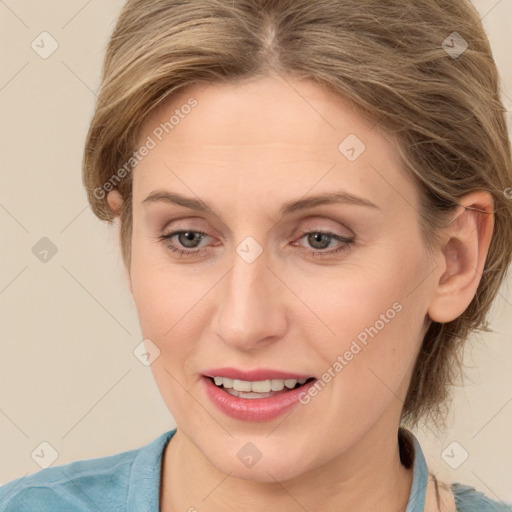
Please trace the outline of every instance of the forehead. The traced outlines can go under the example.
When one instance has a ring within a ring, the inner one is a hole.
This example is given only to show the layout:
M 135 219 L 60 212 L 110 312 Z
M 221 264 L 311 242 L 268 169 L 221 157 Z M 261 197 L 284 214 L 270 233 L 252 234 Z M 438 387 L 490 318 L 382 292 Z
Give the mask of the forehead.
M 194 84 L 164 100 L 158 108 L 154 110 L 142 126 L 141 132 L 145 133 L 170 119 L 169 114 L 177 113 L 172 130 L 172 142 L 178 144 L 191 141 L 190 134 L 193 130 L 193 142 L 198 145 L 209 144 L 220 146 L 227 145 L 236 146 L 243 150 L 244 146 L 275 143 L 292 144 L 298 149 L 301 145 L 306 151 L 311 146 L 323 145 L 327 148 L 332 146 L 333 139 L 325 140 L 325 134 L 330 133 L 335 141 L 349 128 L 352 133 L 371 131 L 376 122 L 368 116 L 363 117 L 348 100 L 332 93 L 309 80 L 283 79 L 276 77 L 263 77 L 232 84 Z M 191 99 L 195 100 L 196 106 L 188 108 Z M 200 121 L 202 130 L 197 131 L 197 125 Z
M 144 122 L 140 131 L 139 144 L 152 138 L 155 147 L 138 163 L 134 176 L 134 196 L 146 195 L 157 186 L 165 186 L 187 192 L 187 182 L 197 195 L 211 196 L 213 190 L 222 189 L 226 192 L 247 197 L 272 193 L 276 198 L 303 195 L 313 188 L 315 192 L 344 188 L 352 193 L 363 195 L 375 203 L 404 201 L 414 202 L 415 187 L 402 168 L 397 151 L 387 135 L 374 120 L 356 110 L 349 101 L 310 81 L 266 77 L 236 84 L 195 84 L 166 99 Z

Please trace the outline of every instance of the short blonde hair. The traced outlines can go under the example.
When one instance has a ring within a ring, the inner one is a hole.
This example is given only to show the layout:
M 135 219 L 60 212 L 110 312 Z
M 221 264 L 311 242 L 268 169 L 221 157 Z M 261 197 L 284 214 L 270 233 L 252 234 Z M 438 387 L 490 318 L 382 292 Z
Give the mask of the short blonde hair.
M 461 316 L 446 324 L 430 322 L 419 353 L 402 413 L 402 421 L 414 427 L 423 416 L 442 422 L 450 387 L 460 375 L 463 344 L 472 330 L 489 330 L 484 319 L 509 267 L 512 250 L 512 202 L 504 191 L 512 192 L 512 164 L 504 107 L 500 99 L 499 77 L 486 34 L 475 8 L 466 0 L 369 1 L 349 0 L 128 0 L 123 8 L 109 42 L 103 66 L 101 88 L 87 137 L 83 161 L 83 181 L 91 208 L 99 218 L 111 222 L 115 216 L 106 202 L 106 192 L 116 187 L 125 199 L 120 213 L 122 254 L 126 268 L 130 268 L 132 218 L 132 173 L 125 167 L 136 147 L 142 122 L 165 98 L 188 85 L 200 83 L 231 83 L 271 73 L 311 80 L 350 101 L 363 114 L 371 116 L 397 141 L 404 167 L 413 177 L 421 191 L 420 220 L 427 248 L 433 247 L 439 228 L 462 196 L 479 188 L 490 192 L 494 200 L 494 232 L 484 270 L 475 297 Z

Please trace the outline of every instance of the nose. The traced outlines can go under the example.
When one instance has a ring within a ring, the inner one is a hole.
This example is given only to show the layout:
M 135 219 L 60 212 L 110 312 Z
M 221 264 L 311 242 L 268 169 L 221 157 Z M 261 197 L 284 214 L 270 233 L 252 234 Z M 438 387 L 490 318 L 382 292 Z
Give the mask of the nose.
M 286 300 L 286 286 L 271 266 L 265 250 L 251 263 L 235 252 L 231 269 L 219 284 L 216 299 L 219 305 L 216 311 L 213 327 L 214 331 L 225 344 L 232 348 L 243 351 L 255 350 L 274 342 L 282 337 L 286 331 L 288 323 Z

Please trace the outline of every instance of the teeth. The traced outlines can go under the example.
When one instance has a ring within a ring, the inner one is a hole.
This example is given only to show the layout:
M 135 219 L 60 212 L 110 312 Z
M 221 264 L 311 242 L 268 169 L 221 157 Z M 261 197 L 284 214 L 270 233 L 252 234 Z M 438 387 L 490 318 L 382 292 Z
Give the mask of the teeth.
M 219 386 L 223 384 L 223 380 L 225 380 L 221 377 L 214 377 L 214 381 L 217 386 Z
M 292 379 L 276 379 L 260 381 L 245 381 L 237 379 L 230 379 L 219 376 L 215 376 L 214 381 L 217 386 L 222 386 L 227 389 L 233 389 L 237 391 L 246 392 L 267 393 L 273 391 L 280 391 L 286 388 L 292 389 L 296 386 L 297 382 L 301 385 L 305 383 L 307 379 L 302 379 L 298 380 Z

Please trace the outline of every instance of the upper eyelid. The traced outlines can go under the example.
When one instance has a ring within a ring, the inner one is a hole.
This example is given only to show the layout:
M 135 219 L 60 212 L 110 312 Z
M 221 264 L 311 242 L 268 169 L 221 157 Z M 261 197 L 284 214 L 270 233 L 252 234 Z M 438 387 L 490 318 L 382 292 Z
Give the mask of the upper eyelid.
M 339 233 L 332 229 L 328 228 L 305 228 L 303 229 L 299 229 L 298 231 L 301 238 L 307 234 L 316 233 L 322 233 L 327 235 L 336 236 L 343 238 L 349 239 L 355 236 L 353 233 L 347 235 Z M 181 228 L 178 227 L 167 230 L 166 229 L 162 230 L 162 235 L 169 237 L 185 232 L 200 233 L 203 237 L 207 236 L 211 238 L 216 238 L 204 230 L 199 228 L 195 228 L 185 227 Z
M 291 231 L 295 233 L 303 232 L 302 233 L 318 231 L 329 232 L 348 238 L 355 235 L 352 229 L 346 223 L 341 220 L 332 219 L 322 215 L 315 215 L 313 218 L 299 219 L 291 221 L 287 221 L 287 224 L 291 223 L 299 225 Z M 161 231 L 170 233 L 178 231 L 208 231 L 210 228 L 192 227 L 191 224 L 197 220 L 205 220 L 201 217 L 190 217 L 170 220 Z M 326 226 L 304 226 L 308 224 L 326 223 L 337 224 L 337 228 Z M 184 226 L 168 227 L 177 222 L 183 222 Z M 347 230 L 348 234 L 337 233 L 336 231 L 342 229 Z M 229 235 L 233 234 L 232 230 L 226 225 Z M 224 237 L 221 235 L 214 235 L 223 241 Z M 266 232 L 274 230 L 275 224 Z M 212 228 L 217 234 L 219 229 Z M 207 232 L 208 236 L 212 236 Z
M 346 236 L 342 234 L 336 233 L 328 229 L 307 229 L 301 231 L 294 243 L 295 243 L 303 239 L 306 235 L 314 233 L 321 233 L 340 243 L 345 243 L 354 242 L 356 237 L 353 235 Z M 215 238 L 202 230 L 198 229 L 177 228 L 169 231 L 168 233 L 163 233 L 162 238 L 171 239 L 184 232 L 189 232 L 196 233 L 201 235 L 201 243 L 206 237 L 211 238 Z M 187 251 L 201 250 L 204 247 L 190 248 L 186 248 L 182 247 L 181 249 Z
M 279 235 L 294 236 L 305 222 L 325 222 L 334 223 L 338 228 L 325 226 L 321 229 L 338 233 L 338 230 L 343 230 L 338 234 L 347 238 L 355 237 L 356 233 L 352 227 L 355 227 L 358 232 L 363 226 L 366 238 L 368 234 L 368 228 L 375 225 L 373 214 L 371 223 L 367 220 L 366 212 L 377 212 L 383 215 L 381 207 L 369 208 L 350 207 L 350 202 L 342 202 L 336 203 L 315 204 L 304 209 L 288 213 L 277 220 L 272 216 L 267 217 L 271 226 L 266 230 L 265 234 Z M 224 220 L 209 209 L 204 212 L 198 211 L 192 211 L 187 207 L 164 201 L 149 202 L 147 205 L 164 203 L 165 208 L 154 210 L 156 212 L 161 212 L 158 217 L 153 217 L 150 212 L 148 218 L 163 218 L 163 214 L 169 219 L 166 225 L 170 225 L 176 222 L 191 222 L 200 221 L 202 225 L 207 225 L 206 231 L 219 240 L 225 242 L 234 236 L 234 232 Z M 340 207 L 347 204 L 348 210 L 333 208 Z M 295 228 L 289 228 L 292 224 Z M 374 231 L 373 226 L 370 231 Z M 169 209 L 170 204 L 173 208 Z M 150 208 L 148 212 L 154 209 Z

